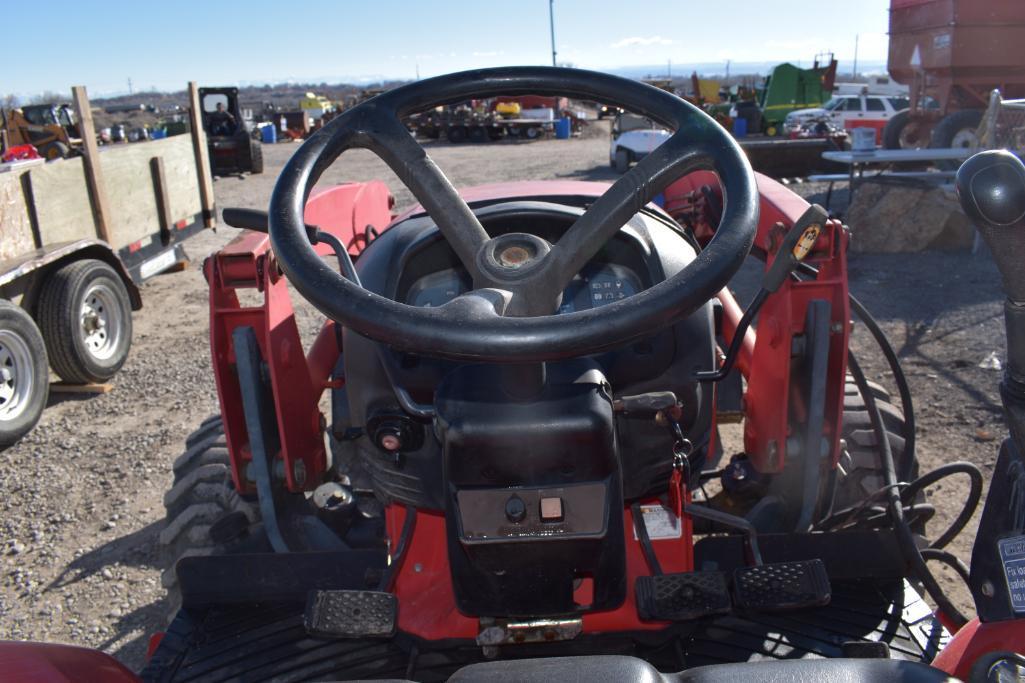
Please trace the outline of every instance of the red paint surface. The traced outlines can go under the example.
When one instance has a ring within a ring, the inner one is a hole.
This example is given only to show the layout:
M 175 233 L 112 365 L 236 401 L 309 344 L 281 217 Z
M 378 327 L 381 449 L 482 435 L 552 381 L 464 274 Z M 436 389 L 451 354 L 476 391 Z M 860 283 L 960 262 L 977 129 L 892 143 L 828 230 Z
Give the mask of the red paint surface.
M 0 680 L 23 683 L 140 683 L 138 677 L 112 657 L 99 651 L 73 646 L 56 644 L 6 641 L 0 641 Z
M 978 658 L 988 653 L 1007 651 L 1025 655 L 1025 619 L 1009 621 L 982 623 L 976 618 L 972 620 L 956 633 L 948 644 L 932 662 L 932 666 L 960 679 L 967 680 L 971 668 Z

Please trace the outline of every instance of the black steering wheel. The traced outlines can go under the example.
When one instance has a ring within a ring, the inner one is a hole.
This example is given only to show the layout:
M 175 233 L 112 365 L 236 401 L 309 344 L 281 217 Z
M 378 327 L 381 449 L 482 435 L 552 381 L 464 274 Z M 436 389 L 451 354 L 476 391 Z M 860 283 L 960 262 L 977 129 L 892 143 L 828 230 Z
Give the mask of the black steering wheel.
M 420 81 L 385 92 L 340 115 L 311 137 L 287 163 L 275 187 L 268 212 L 272 247 L 282 269 L 295 288 L 324 314 L 363 335 L 400 350 L 449 359 L 497 363 L 537 362 L 598 353 L 650 335 L 690 315 L 725 286 L 750 251 L 758 221 L 758 197 L 754 177 L 745 155 L 730 135 L 702 111 L 676 96 L 643 83 L 584 70 L 542 67 L 509 67 L 462 72 Z M 490 237 L 455 189 L 400 121 L 409 114 L 474 98 L 528 94 L 565 96 L 611 104 L 652 119 L 676 132 L 601 195 L 554 245 L 525 232 Z M 312 249 L 303 221 L 305 201 L 322 172 L 340 155 L 350 148 L 367 148 L 386 162 L 427 211 L 472 277 L 474 289 L 439 307 L 420 308 L 396 302 L 360 288 L 327 265 Z M 677 275 L 646 290 L 596 309 L 555 315 L 561 294 L 573 277 L 630 218 L 673 181 L 696 169 L 716 170 L 724 190 L 725 208 L 720 226 L 706 248 Z

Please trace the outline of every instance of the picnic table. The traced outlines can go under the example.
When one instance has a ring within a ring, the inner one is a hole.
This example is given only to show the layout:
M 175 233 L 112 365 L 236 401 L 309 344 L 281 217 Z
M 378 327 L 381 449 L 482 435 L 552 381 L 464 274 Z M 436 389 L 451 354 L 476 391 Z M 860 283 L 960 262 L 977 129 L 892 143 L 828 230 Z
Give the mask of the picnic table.
M 875 167 L 880 169 L 876 175 L 889 178 L 952 179 L 957 172 L 951 171 L 907 171 L 889 170 L 902 164 L 912 164 L 933 163 L 943 161 L 962 161 L 970 156 L 974 151 L 969 148 L 927 148 L 899 150 L 879 149 L 868 151 L 827 151 L 822 154 L 823 159 L 848 166 L 848 172 L 846 176 L 839 174 L 809 176 L 810 181 L 829 181 L 830 185 L 827 195 L 827 209 L 832 191 L 832 184 L 839 180 L 848 180 L 850 189 L 848 201 L 849 207 L 858 183 L 863 178 L 866 168 Z

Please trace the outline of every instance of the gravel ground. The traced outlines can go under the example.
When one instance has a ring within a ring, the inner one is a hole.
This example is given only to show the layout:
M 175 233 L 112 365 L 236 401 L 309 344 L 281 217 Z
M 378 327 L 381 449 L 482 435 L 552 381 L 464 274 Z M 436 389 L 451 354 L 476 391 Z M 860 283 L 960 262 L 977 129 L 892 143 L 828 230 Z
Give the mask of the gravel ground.
M 157 276 L 143 287 L 144 308 L 136 314 L 134 348 L 111 393 L 94 396 L 54 396 L 36 431 L 0 455 L 0 632 L 0 638 L 60 641 L 101 648 L 135 669 L 142 664 L 148 635 L 162 626 L 165 611 L 155 542 L 163 521 L 162 495 L 170 482 L 170 466 L 189 432 L 217 408 L 208 354 L 206 286 L 199 267 L 203 259 L 231 239 L 238 231 L 223 226 L 188 243 L 194 266 L 184 272 Z M 875 313 L 901 355 L 917 400 L 922 470 L 953 460 L 971 460 L 991 473 L 998 441 L 1005 433 L 996 389 L 1000 374 L 978 366 L 992 352 L 1005 357 L 997 272 L 986 256 L 935 252 L 900 256 L 853 255 L 850 260 L 852 289 Z M 599 135 L 569 142 L 551 140 L 478 146 L 431 145 L 428 150 L 457 186 L 524 178 L 613 180 L 607 161 L 607 138 Z M 219 179 L 215 184 L 218 205 L 265 208 L 279 169 L 296 147 L 284 144 L 265 148 L 267 171 L 263 176 Z M 327 173 L 323 183 L 381 178 L 392 188 L 400 208 L 412 200 L 390 171 L 367 152 L 350 152 Z M 931 492 L 941 523 L 952 519 L 965 486 L 945 483 Z M 884 364 L 860 329 L 854 339 L 870 377 L 888 383 Z M 300 328 L 307 334 L 317 329 L 319 317 L 299 302 Z M 970 534 L 963 535 L 953 550 L 968 559 Z M 807 197 L 823 192 L 824 188 L 806 184 L 793 187 Z M 965 592 L 952 584 L 965 605 Z

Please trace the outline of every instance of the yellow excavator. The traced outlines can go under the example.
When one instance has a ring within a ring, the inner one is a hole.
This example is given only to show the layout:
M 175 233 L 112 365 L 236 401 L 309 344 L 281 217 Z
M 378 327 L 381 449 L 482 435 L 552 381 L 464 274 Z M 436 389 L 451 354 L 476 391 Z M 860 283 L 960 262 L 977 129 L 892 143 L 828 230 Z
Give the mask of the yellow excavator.
M 3 137 L 3 150 L 26 144 L 34 145 L 41 156 L 49 160 L 68 157 L 77 154 L 81 146 L 81 136 L 73 111 L 68 104 L 36 104 L 0 112 Z

